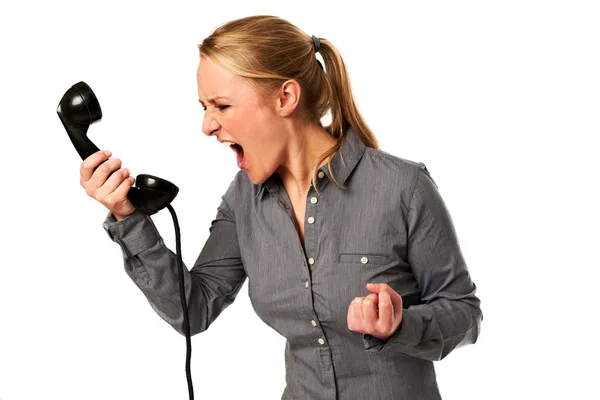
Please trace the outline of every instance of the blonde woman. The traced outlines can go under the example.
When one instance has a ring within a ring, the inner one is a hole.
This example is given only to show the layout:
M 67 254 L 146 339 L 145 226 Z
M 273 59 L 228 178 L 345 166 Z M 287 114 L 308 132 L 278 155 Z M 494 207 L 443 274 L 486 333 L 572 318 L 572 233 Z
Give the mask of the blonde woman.
M 207 240 L 191 270 L 183 268 L 191 334 L 202 332 L 233 302 L 247 277 L 250 299 L 257 316 L 287 339 L 285 350 L 286 386 L 281 399 L 421 399 L 440 399 L 433 362 L 438 361 L 460 346 L 476 343 L 483 315 L 448 210 L 425 164 L 404 159 L 379 150 L 377 141 L 356 107 L 343 59 L 329 40 L 308 35 L 284 19 L 272 16 L 253 16 L 224 23 L 201 43 L 197 78 L 199 100 L 204 110 L 203 133 L 235 150 L 239 170 L 224 193 Z M 110 238 L 122 247 L 126 272 L 143 292 L 156 312 L 183 335 L 176 257 L 164 243 L 150 217 L 135 209 L 125 196 L 133 183 L 119 160 L 98 152 L 84 161 L 81 167 L 82 187 L 110 210 L 103 225 Z M 324 127 L 320 121 L 329 110 L 332 122 Z M 106 160 L 106 168 L 92 169 Z M 324 65 L 317 60 L 316 52 L 322 55 Z M 106 179 L 110 171 L 120 171 Z

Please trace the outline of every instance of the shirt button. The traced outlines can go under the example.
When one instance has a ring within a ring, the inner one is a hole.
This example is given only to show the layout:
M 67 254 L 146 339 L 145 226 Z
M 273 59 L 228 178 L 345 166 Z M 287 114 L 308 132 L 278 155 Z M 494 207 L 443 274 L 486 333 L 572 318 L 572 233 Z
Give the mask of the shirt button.
M 316 322 L 317 321 L 313 320 L 311 322 L 313 326 L 316 326 Z
M 319 338 L 318 341 L 322 346 L 325 342 L 322 338 Z
M 310 265 L 314 264 L 315 261 L 314 258 L 310 257 L 312 258 L 309 258 L 308 262 L 310 263 L 308 264 L 312 264 Z
M 368 262 L 368 258 L 366 257 L 362 257 L 361 260 L 362 263 L 365 264 Z
M 313 224 L 315 221 L 316 220 L 312 217 L 309 217 L 308 220 L 309 224 Z
M 318 176 L 319 178 L 323 178 L 325 174 L 323 173 L 325 172 L 319 171 Z
M 309 282 L 310 281 L 306 280 L 305 285 L 306 288 L 308 288 L 309 284 Z
M 312 204 L 313 204 L 317 203 L 318 199 L 316 197 L 312 197 L 310 200 Z

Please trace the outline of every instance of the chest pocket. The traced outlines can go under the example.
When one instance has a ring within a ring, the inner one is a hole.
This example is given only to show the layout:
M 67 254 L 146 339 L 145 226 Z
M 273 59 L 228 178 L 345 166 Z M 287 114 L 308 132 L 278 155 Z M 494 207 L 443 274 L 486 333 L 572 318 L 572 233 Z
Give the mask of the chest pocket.
M 389 282 L 393 277 L 393 268 L 391 268 L 393 263 L 393 257 L 380 251 L 372 251 L 359 252 L 353 249 L 352 252 L 340 252 L 337 261 L 337 270 L 341 275 L 340 279 L 342 279 L 353 287 L 353 292 L 361 294 L 366 291 L 365 284 L 369 282 Z

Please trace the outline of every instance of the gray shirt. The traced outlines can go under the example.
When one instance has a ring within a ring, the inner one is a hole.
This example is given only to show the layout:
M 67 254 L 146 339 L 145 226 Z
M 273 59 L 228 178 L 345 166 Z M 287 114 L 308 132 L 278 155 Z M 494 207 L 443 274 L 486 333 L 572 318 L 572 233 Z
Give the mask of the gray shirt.
M 301 246 L 290 198 L 276 173 L 262 184 L 254 185 L 242 169 L 237 173 L 223 196 L 209 230 L 210 234 L 191 270 L 184 268 L 185 287 L 192 335 L 203 331 L 233 302 L 247 277 L 249 296 L 254 310 L 263 321 L 287 339 L 285 349 L 286 385 L 281 399 L 353 400 L 358 399 L 440 399 L 433 362 L 443 359 L 455 348 L 476 342 L 483 317 L 475 285 L 470 277 L 450 215 L 434 181 L 424 164 L 404 159 L 365 146 L 351 127 L 346 133 L 341 149 L 332 158 L 333 174 L 347 189 L 336 186 L 326 165 L 320 168 L 317 183 L 320 196 L 311 185 L 305 204 L 305 249 Z M 182 318 L 176 257 L 165 245 L 150 216 L 137 211 L 118 223 L 110 212 L 103 225 L 110 238 L 121 246 L 126 272 L 144 294 L 158 315 L 183 335 Z M 370 294 L 365 285 L 370 282 L 386 283 L 403 297 L 403 317 L 399 328 L 387 341 L 348 329 L 347 309 L 354 298 Z

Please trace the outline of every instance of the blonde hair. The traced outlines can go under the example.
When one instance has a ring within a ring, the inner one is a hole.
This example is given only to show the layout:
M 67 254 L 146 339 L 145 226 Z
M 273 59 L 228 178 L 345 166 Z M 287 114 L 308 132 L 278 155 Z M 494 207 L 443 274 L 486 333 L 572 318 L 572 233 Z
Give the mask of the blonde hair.
M 344 133 L 349 126 L 357 132 L 365 146 L 379 150 L 378 142 L 361 115 L 354 101 L 347 70 L 340 54 L 330 41 L 320 37 L 320 53 L 324 61 L 324 70 L 318 65 L 312 38 L 288 21 L 278 17 L 265 15 L 257 15 L 230 21 L 220 26 L 199 45 L 200 53 L 222 68 L 236 75 L 246 78 L 259 95 L 267 97 L 279 90 L 282 84 L 289 79 L 297 80 L 302 89 L 299 111 L 306 121 L 323 127 L 333 138 L 337 139 L 337 144 L 321 155 L 317 161 L 312 172 L 312 183 L 316 182 L 317 168 L 340 148 Z M 326 126 L 322 126 L 321 120 L 330 109 L 332 122 Z M 327 163 L 331 175 L 336 185 L 345 188 L 333 175 L 330 157 Z

